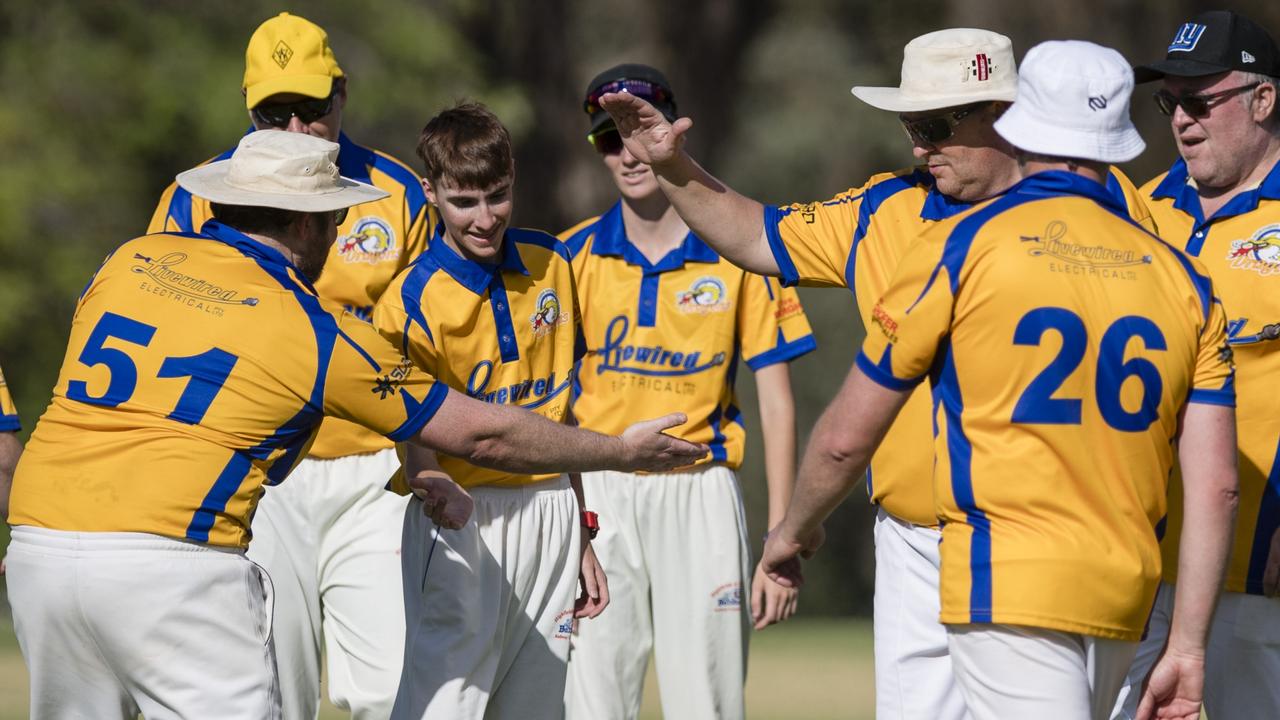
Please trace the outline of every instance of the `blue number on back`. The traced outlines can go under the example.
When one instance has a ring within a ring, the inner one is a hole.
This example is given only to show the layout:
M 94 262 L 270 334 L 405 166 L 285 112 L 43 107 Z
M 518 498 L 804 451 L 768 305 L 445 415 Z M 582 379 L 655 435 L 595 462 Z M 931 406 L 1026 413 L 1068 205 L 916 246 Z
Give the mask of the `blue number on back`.
M 225 382 L 237 361 L 238 357 L 218 348 L 212 348 L 204 353 L 188 357 L 169 357 L 165 359 L 158 373 L 159 378 L 192 377 L 175 408 L 167 417 L 190 424 L 199 424 Z
M 1084 323 L 1075 313 L 1062 308 L 1042 307 L 1028 312 L 1017 325 L 1013 341 L 1015 345 L 1039 346 L 1046 330 L 1056 330 L 1062 338 L 1061 351 L 1040 374 L 1030 383 L 1019 399 L 1012 414 L 1012 421 L 1020 423 L 1064 424 L 1080 424 L 1082 400 L 1078 399 L 1060 399 L 1052 397 L 1069 375 L 1075 371 L 1085 354 L 1087 335 Z
M 137 382 L 137 368 L 130 356 L 121 350 L 104 346 L 105 342 L 112 337 L 140 346 L 147 346 L 153 338 L 156 328 L 114 313 L 106 312 L 93 329 L 78 359 L 85 366 L 106 365 L 110 373 L 109 385 L 101 396 L 92 396 L 88 394 L 86 381 L 72 380 L 68 383 L 67 398 L 87 403 L 109 407 L 115 407 L 129 399 L 135 390 Z
M 1143 431 L 1158 418 L 1163 382 L 1156 365 L 1148 359 L 1137 357 L 1124 361 L 1126 347 L 1132 338 L 1139 337 L 1147 350 L 1167 350 L 1166 340 L 1157 325 L 1149 319 L 1141 316 L 1125 316 L 1112 323 L 1104 333 L 1099 349 L 1095 379 L 1095 394 L 1101 415 L 1108 425 L 1118 430 L 1129 432 Z M 1046 329 L 1056 330 L 1064 340 L 1059 355 L 1026 387 L 1015 406 L 1010 420 L 1019 423 L 1054 424 L 1080 424 L 1082 400 L 1052 397 L 1083 360 L 1087 343 L 1087 330 L 1082 318 L 1063 308 L 1043 307 L 1031 310 L 1018 322 L 1013 339 L 1015 345 L 1039 346 Z M 1121 401 L 1123 383 L 1130 377 L 1138 377 L 1143 391 L 1140 407 L 1134 412 L 1126 411 Z

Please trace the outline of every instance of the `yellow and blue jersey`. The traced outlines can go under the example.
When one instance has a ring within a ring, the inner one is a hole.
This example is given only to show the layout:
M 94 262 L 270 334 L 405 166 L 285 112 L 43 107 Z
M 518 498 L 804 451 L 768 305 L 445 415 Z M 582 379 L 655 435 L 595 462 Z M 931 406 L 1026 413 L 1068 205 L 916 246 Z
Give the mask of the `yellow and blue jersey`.
M 0 372 L 0 432 L 16 432 L 21 430 L 20 419 L 8 388 L 7 382 L 1 370 Z
M 314 286 L 322 298 L 337 303 L 362 320 L 370 320 L 373 307 L 393 278 L 424 250 L 435 212 L 428 204 L 419 178 L 407 165 L 379 151 L 360 146 L 341 133 L 338 166 L 342 176 L 370 184 L 391 194 L 385 199 L 352 207 L 338 231 L 338 239 L 330 249 L 324 271 Z M 147 232 L 195 232 L 212 216 L 208 201 L 198 198 L 174 183 L 163 193 Z M 309 453 L 313 457 L 330 458 L 376 451 L 390 446 L 384 438 L 362 427 L 338 418 L 327 418 Z M 229 159 L 231 148 L 210 161 Z
M 573 256 L 587 350 L 579 374 L 573 409 L 580 426 L 615 435 L 632 423 L 674 412 L 685 412 L 689 422 L 668 432 L 692 442 L 708 443 L 712 452 L 699 463 L 720 463 L 737 469 L 744 456 L 745 429 L 733 387 L 740 359 L 754 371 L 773 364 L 791 361 L 817 347 L 796 291 L 731 265 L 692 233 L 658 263 L 651 263 L 626 237 L 620 202 L 603 215 L 586 221 L 561 234 Z
M 1066 172 L 1043 172 L 1022 180 L 1004 195 L 927 232 L 903 259 L 885 294 L 875 305 L 857 367 L 880 385 L 905 392 L 929 377 L 933 402 L 936 513 L 942 522 L 941 622 L 1026 625 L 1125 640 L 1139 639 L 1161 573 L 1156 527 L 1163 517 L 1180 411 L 1187 401 L 1232 406 L 1234 391 L 1223 309 L 1202 266 L 1140 227 L 1102 185 Z
M 419 370 L 365 322 L 323 300 L 281 253 L 213 220 L 198 234 L 151 234 L 125 243 L 109 257 L 86 288 L 76 307 L 68 348 L 50 406 L 37 423 L 16 471 L 11 499 L 10 523 L 78 532 L 142 532 L 236 548 L 248 545 L 250 520 L 264 484 L 280 483 L 310 445 L 322 417 L 330 414 L 367 427 L 397 442 L 415 437 L 445 399 L 448 388 Z
M 1185 162 L 1179 159 L 1168 172 L 1143 187 L 1163 239 L 1203 262 L 1225 307 L 1229 339 L 1236 361 L 1238 463 L 1240 495 L 1233 546 L 1225 584 L 1227 591 L 1263 594 L 1262 580 L 1272 538 L 1280 528 L 1280 414 L 1272 399 L 1275 380 L 1280 376 L 1280 247 L 1280 163 L 1274 167 L 1259 186 L 1238 194 L 1210 218 L 1204 217 L 1199 197 L 1188 176 Z M 1175 477 L 1171 491 L 1169 525 L 1163 541 L 1166 577 L 1171 583 L 1176 576 L 1181 520 L 1181 479 Z
M 826 201 L 765 208 L 764 226 L 784 284 L 851 288 L 865 329 L 871 327 L 870 310 L 886 289 L 902 257 L 921 234 L 938 223 L 970 209 L 972 204 L 953 199 L 939 192 L 927 170 L 919 167 L 872 176 L 864 185 L 847 190 Z M 937 525 L 930 480 L 933 470 L 929 414 L 931 405 L 927 386 L 915 390 L 876 452 L 867 473 L 868 497 L 895 517 L 919 525 Z M 1149 214 L 1135 185 L 1122 173 L 1114 168 L 1108 178 L 1107 189 L 1135 220 L 1154 231 Z
M 507 229 L 500 264 L 479 263 L 462 257 L 441 238 L 439 225 L 427 251 L 394 281 L 375 308 L 373 325 L 422 369 L 450 387 L 485 402 L 522 407 L 557 422 L 563 422 L 570 400 L 574 371 L 582 350 L 573 277 L 567 249 L 554 237 L 536 230 Z M 484 468 L 442 453 L 438 457 L 441 468 L 462 486 L 527 484 L 552 478 L 558 474 L 522 475 Z

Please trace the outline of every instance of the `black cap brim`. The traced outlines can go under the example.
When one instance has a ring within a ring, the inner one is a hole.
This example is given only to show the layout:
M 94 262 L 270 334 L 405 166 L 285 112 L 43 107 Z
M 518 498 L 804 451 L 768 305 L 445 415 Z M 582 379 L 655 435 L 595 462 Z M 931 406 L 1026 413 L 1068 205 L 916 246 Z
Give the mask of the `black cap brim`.
M 1140 84 L 1160 79 L 1168 75 L 1180 77 L 1201 77 L 1229 72 L 1232 68 L 1215 64 L 1186 59 L 1168 59 L 1133 68 L 1135 83 Z

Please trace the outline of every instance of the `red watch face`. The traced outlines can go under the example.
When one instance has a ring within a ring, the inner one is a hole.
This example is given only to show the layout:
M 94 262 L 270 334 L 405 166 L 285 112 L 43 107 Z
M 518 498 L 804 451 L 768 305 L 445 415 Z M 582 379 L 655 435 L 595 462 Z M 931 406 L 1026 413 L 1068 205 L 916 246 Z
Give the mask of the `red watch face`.
M 593 540 L 596 536 L 600 527 L 597 513 L 589 511 L 581 511 L 581 525 L 588 530 L 589 536 Z

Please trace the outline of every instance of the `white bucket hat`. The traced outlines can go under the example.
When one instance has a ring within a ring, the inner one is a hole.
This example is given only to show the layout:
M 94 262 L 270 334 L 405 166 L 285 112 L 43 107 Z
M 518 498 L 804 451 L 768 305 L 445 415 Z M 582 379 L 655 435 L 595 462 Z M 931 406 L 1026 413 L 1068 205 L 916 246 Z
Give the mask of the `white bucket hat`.
M 277 130 L 260 130 L 244 136 L 229 159 L 211 163 L 177 174 L 178 184 L 195 195 L 219 204 L 276 208 L 304 212 L 332 211 L 389 197 L 389 193 L 372 186 L 340 176 L 336 161 L 340 148 L 338 144 L 304 134 Z
M 1014 101 L 1017 91 L 1017 72 L 1010 39 L 997 33 L 979 29 L 959 28 L 936 31 L 913 39 L 904 48 L 900 87 L 852 87 L 852 93 L 861 100 L 877 108 L 894 112 L 928 111 L 986 101 Z
M 1110 163 L 1129 161 L 1141 154 L 1146 145 L 1129 118 L 1130 99 L 1134 85 L 1134 76 L 1130 65 L 1118 51 L 1083 41 L 1049 41 L 1035 46 L 1025 55 L 1019 80 L 1018 99 L 994 125 L 995 130 L 1012 145 L 1027 152 Z

